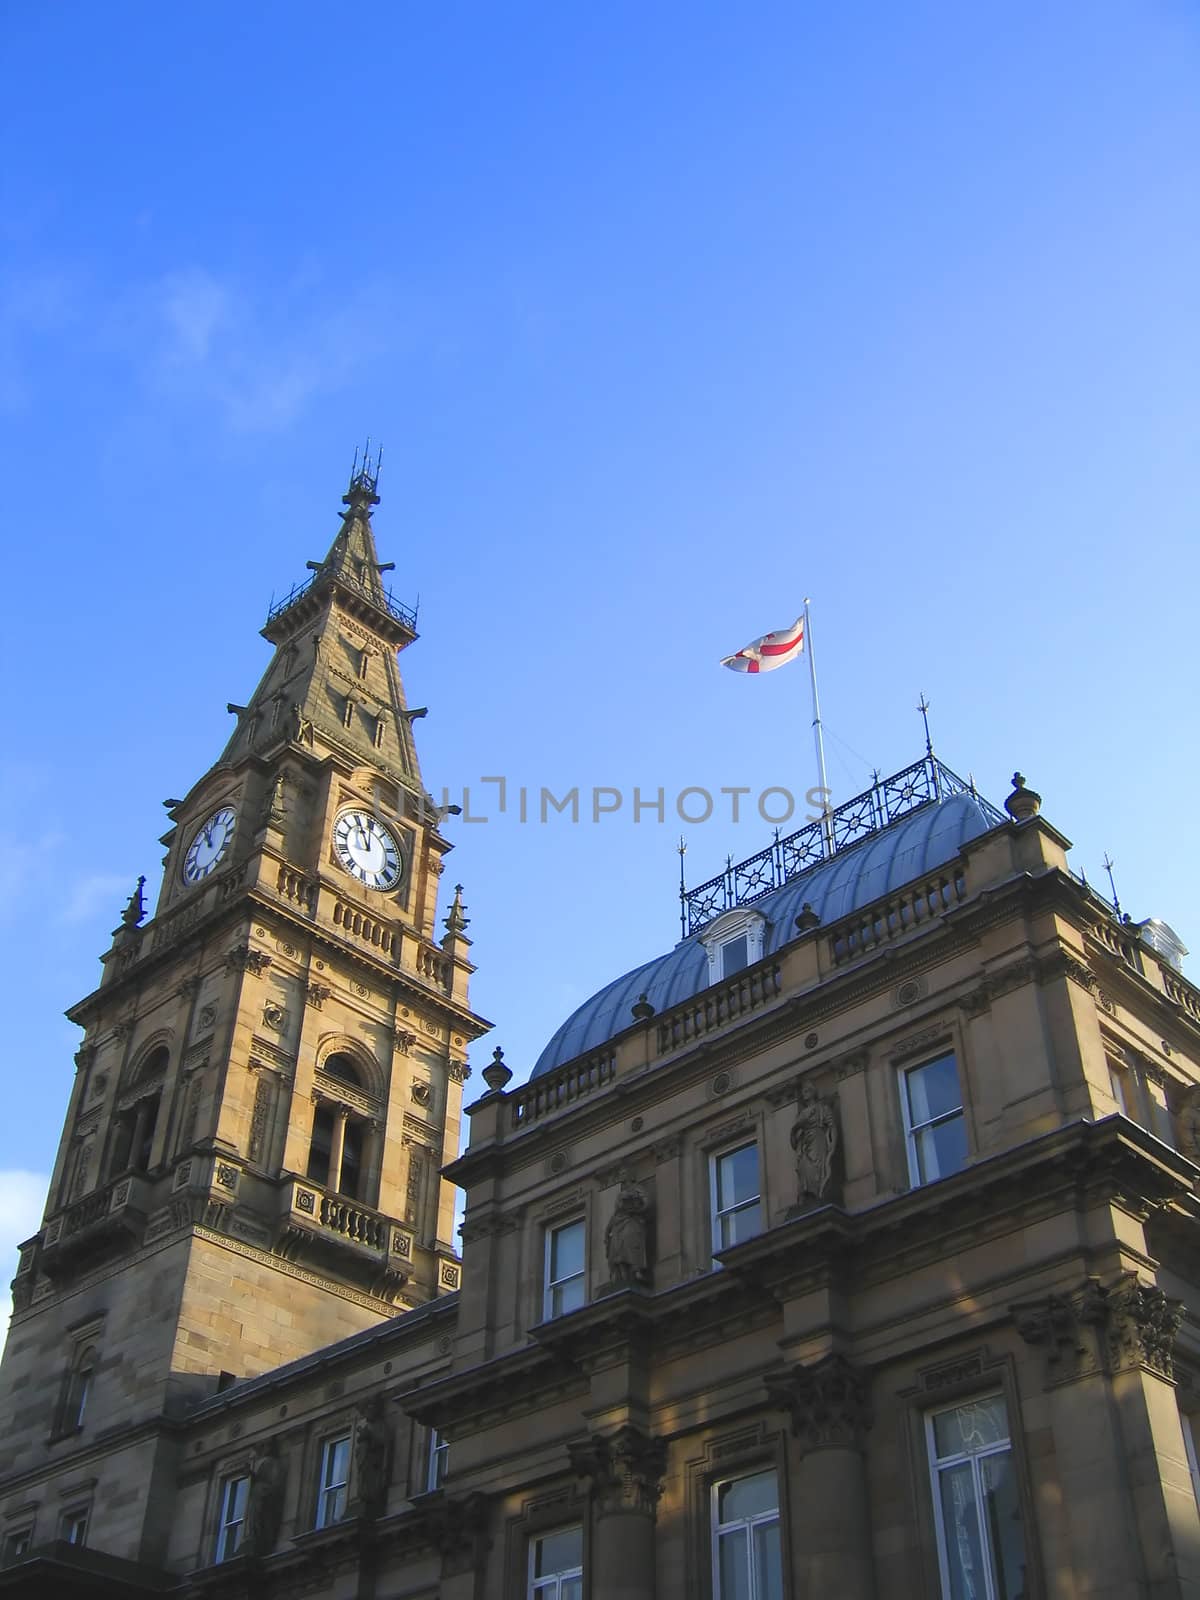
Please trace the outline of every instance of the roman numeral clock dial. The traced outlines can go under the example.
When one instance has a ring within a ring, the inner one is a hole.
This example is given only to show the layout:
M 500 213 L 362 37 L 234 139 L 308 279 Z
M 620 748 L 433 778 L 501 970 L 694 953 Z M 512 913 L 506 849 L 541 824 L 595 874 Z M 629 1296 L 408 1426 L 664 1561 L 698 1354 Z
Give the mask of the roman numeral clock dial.
M 225 806 L 216 811 L 202 823 L 192 840 L 183 861 L 182 878 L 187 885 L 195 885 L 212 873 L 224 858 L 233 836 L 236 816 L 233 807 Z
M 399 883 L 403 868 L 403 859 L 400 847 L 391 831 L 371 813 L 356 809 L 343 812 L 336 821 L 333 834 L 336 855 L 343 868 L 366 887 L 377 890 L 390 890 Z

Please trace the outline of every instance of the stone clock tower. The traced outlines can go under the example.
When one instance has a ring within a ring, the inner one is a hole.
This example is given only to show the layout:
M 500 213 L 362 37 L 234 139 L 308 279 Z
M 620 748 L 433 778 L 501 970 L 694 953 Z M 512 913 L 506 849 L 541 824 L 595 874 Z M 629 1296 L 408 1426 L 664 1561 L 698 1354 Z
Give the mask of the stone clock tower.
M 273 1369 L 459 1286 L 451 1191 L 439 1169 L 457 1154 L 467 1047 L 488 1025 L 468 1008 L 468 924 L 457 889 L 436 931 L 438 886 L 447 845 L 421 778 L 396 654 L 415 640 L 415 618 L 384 590 L 371 524 L 378 475 L 368 461 L 351 479 L 339 534 L 308 580 L 272 609 L 263 632 L 275 653 L 220 757 L 183 800 L 171 801 L 162 881 L 153 917 L 146 922 L 140 883 L 103 959 L 102 983 L 69 1013 L 86 1032 L 41 1232 L 21 1247 L 12 1326 L 0 1376 L 0 1424 L 10 1473 L 35 1484 L 72 1466 L 95 1483 L 95 1506 L 128 1556 L 154 1561 L 165 1533 L 151 1486 L 171 1477 L 175 1417 L 226 1382 Z

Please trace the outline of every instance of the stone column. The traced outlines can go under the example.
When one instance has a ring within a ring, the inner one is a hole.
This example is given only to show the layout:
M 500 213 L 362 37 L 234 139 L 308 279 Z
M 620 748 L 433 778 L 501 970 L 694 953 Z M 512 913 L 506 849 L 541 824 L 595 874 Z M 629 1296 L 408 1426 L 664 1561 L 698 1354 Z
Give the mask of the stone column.
M 340 1192 L 340 1187 L 347 1121 L 349 1116 L 348 1107 L 338 1105 L 335 1109 L 329 1162 L 328 1189 L 335 1193 Z
M 1156 1287 L 1141 1283 L 1131 1271 L 1106 1284 L 1091 1278 L 1076 1289 L 1011 1307 L 1020 1334 L 1043 1355 L 1046 1403 L 1054 1442 L 1054 1461 L 1038 1463 L 1039 1489 L 1073 1508 L 1066 1533 L 1069 1562 L 1077 1580 L 1100 1600 L 1145 1593 L 1172 1600 L 1200 1593 L 1200 1519 L 1191 1485 L 1173 1381 L 1173 1348 L 1183 1309 Z
M 768 1392 L 791 1414 L 793 1442 L 790 1517 L 793 1580 L 797 1594 L 835 1596 L 840 1600 L 874 1600 L 875 1584 L 865 1462 L 865 1438 L 871 1423 L 867 1377 L 839 1354 L 830 1354 L 810 1366 L 767 1379 Z
M 569 1447 L 573 1467 L 580 1476 L 590 1479 L 593 1492 L 592 1538 L 589 1555 L 590 1592 L 600 1600 L 655 1600 L 655 1519 L 666 1459 L 666 1444 L 628 1423 L 606 1437 L 595 1436 Z

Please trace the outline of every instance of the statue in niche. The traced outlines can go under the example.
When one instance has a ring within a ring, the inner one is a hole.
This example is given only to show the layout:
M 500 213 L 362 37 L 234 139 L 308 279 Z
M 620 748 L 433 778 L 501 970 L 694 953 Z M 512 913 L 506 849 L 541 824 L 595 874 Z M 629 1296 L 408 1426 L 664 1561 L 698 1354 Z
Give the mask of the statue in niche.
M 1189 1090 L 1179 1108 L 1177 1121 L 1179 1149 L 1187 1158 L 1200 1165 L 1200 1085 Z
M 645 1282 L 648 1277 L 647 1229 L 648 1201 L 642 1187 L 627 1180 L 622 1182 L 613 1215 L 605 1228 L 604 1243 L 610 1281 L 620 1287 Z
M 834 1156 L 838 1142 L 837 1121 L 833 1104 L 818 1095 L 815 1083 L 809 1078 L 801 1084 L 798 1112 L 790 1133 L 790 1141 L 795 1155 L 798 1190 L 797 1199 L 798 1206 L 824 1201 L 831 1184 Z
M 389 1436 L 385 1414 L 385 1401 L 383 1395 L 375 1395 L 360 1412 L 356 1427 L 354 1444 L 357 1497 L 364 1516 L 378 1516 L 384 1508 L 389 1474 Z
M 246 1553 L 255 1556 L 266 1556 L 276 1547 L 281 1519 L 286 1479 L 286 1466 L 280 1457 L 278 1441 L 273 1438 L 267 1441 L 261 1454 L 256 1456 L 252 1470 L 242 1547 Z

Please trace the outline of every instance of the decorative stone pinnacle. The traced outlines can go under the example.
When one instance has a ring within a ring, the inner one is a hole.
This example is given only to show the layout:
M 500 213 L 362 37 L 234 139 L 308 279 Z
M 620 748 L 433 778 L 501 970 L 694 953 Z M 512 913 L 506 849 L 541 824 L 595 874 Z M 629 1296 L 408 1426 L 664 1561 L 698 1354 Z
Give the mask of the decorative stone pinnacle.
M 492 1091 L 501 1091 L 511 1079 L 513 1075 L 512 1070 L 508 1068 L 503 1059 L 503 1051 L 501 1047 L 497 1046 L 494 1051 L 492 1061 L 483 1070 L 482 1076 Z
M 469 925 L 470 919 L 465 916 L 465 909 L 462 898 L 463 888 L 461 883 L 455 885 L 454 897 L 448 914 L 444 921 L 444 926 L 448 935 L 452 936 L 462 934 Z
M 145 909 L 143 891 L 146 880 L 143 874 L 138 879 L 135 889 L 121 915 L 122 922 L 126 928 L 135 928 L 142 922 L 145 916 Z
M 1018 771 L 1013 774 L 1013 791 L 1004 802 L 1005 809 L 1016 822 L 1024 822 L 1037 815 L 1041 807 L 1041 796 L 1027 787 L 1024 775 Z
M 801 910 L 795 920 L 795 927 L 802 932 L 806 932 L 820 925 L 821 918 L 814 910 L 810 902 L 805 901 L 802 905 Z
M 631 1008 L 632 1014 L 636 1020 L 648 1020 L 656 1014 L 656 1008 L 649 1002 L 647 993 L 643 992 L 639 996 L 637 1001 Z

